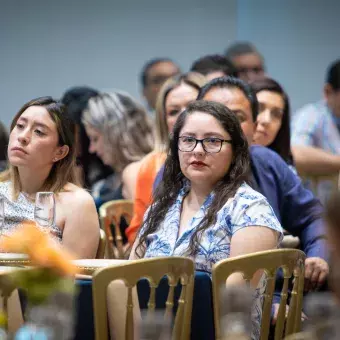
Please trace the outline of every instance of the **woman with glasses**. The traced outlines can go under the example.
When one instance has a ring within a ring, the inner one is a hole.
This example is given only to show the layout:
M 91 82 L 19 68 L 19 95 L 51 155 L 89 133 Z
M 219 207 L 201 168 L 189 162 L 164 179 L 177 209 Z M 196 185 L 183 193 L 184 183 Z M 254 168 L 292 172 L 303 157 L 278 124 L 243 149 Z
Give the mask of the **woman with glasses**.
M 173 130 L 173 136 L 170 142 L 170 151 L 165 163 L 163 179 L 157 188 L 154 197 L 154 202 L 146 213 L 143 225 L 138 235 L 131 253 L 131 259 L 167 256 L 188 256 L 194 259 L 197 270 L 205 271 L 211 274 L 213 264 L 226 258 L 269 249 L 277 248 L 282 236 L 282 229 L 266 199 L 247 185 L 249 169 L 249 158 L 248 145 L 237 118 L 228 108 L 218 103 L 203 101 L 197 101 L 188 105 L 186 110 L 179 116 Z M 258 338 L 261 312 L 259 296 L 257 293 L 254 308 L 254 338 Z M 239 274 L 234 274 L 228 280 L 228 284 L 238 284 L 242 279 Z M 256 287 L 259 281 L 260 294 L 264 292 L 264 282 L 258 276 L 253 283 Z
M 259 105 L 259 111 L 256 123 L 256 130 L 254 136 L 254 143 L 268 147 L 279 154 L 285 161 L 289 165 L 293 165 L 293 159 L 290 144 L 290 109 L 289 98 L 281 86 L 275 80 L 268 78 L 263 78 L 265 79 L 254 81 L 251 85 L 256 94 Z

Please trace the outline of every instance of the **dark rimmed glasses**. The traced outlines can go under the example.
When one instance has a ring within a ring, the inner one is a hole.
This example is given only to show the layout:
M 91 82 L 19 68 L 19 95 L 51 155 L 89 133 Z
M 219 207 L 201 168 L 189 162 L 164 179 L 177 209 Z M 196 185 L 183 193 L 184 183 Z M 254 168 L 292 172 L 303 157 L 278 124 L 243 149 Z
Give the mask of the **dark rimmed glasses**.
M 183 152 L 192 152 L 196 147 L 198 143 L 201 143 L 203 148 L 206 153 L 216 153 L 220 152 L 222 147 L 223 143 L 227 143 L 232 144 L 232 140 L 224 140 L 219 138 L 213 137 L 209 137 L 202 139 L 197 139 L 191 136 L 180 136 L 178 142 L 178 149 Z

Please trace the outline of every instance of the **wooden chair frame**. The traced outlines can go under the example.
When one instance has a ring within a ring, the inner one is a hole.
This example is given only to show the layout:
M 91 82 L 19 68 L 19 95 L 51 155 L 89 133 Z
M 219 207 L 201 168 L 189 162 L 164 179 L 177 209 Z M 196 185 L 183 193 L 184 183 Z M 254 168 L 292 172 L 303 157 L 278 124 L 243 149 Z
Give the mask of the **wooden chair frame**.
M 247 285 L 250 286 L 250 281 L 258 270 L 263 269 L 266 276 L 267 282 L 264 297 L 263 309 L 261 327 L 261 340 L 268 340 L 271 313 L 273 293 L 275 287 L 276 273 L 278 268 L 282 268 L 284 276 L 284 282 L 275 330 L 275 340 L 283 339 L 284 327 L 286 336 L 300 331 L 301 325 L 301 319 L 304 277 L 304 267 L 305 255 L 302 251 L 294 249 L 278 249 L 249 254 L 228 259 L 219 262 L 213 266 L 212 274 L 213 292 L 214 315 L 216 339 L 222 339 L 222 334 L 220 320 L 220 290 L 226 283 L 227 278 L 232 274 L 238 272 L 242 274 Z M 288 287 L 289 281 L 293 274 L 294 278 L 294 283 L 291 295 L 290 305 L 286 325 L 285 324 L 286 305 L 288 296 Z
M 102 229 L 105 231 L 107 237 L 108 243 L 109 257 L 115 259 L 122 259 L 126 258 L 126 252 L 123 246 L 123 238 L 120 229 L 120 221 L 123 216 L 128 223 L 130 223 L 133 213 L 133 200 L 114 200 L 103 204 L 99 209 L 100 220 Z M 115 225 L 114 226 L 114 236 L 112 233 L 111 228 L 111 224 Z
M 105 257 L 105 253 L 107 245 L 107 239 L 105 231 L 102 229 L 100 229 L 100 237 L 97 251 L 96 258 L 97 259 L 104 259 Z
M 174 304 L 174 290 L 180 280 L 182 287 L 181 294 L 178 301 L 178 305 L 173 332 L 173 340 L 186 340 L 190 338 L 192 304 L 194 280 L 194 264 L 192 260 L 184 257 L 167 257 L 163 258 L 159 258 L 131 261 L 131 263 L 117 266 L 104 268 L 95 272 L 93 278 L 93 297 L 95 328 L 96 340 L 108 340 L 107 301 L 107 288 L 112 281 L 119 280 L 123 280 L 128 291 L 126 309 L 125 340 L 134 340 L 133 300 L 132 297 L 132 290 L 141 278 L 146 278 L 150 284 L 150 298 L 148 304 L 147 318 L 152 318 L 155 312 L 156 302 L 156 289 L 162 277 L 166 275 L 169 281 L 169 291 L 166 303 L 165 314 L 166 319 L 172 318 L 172 311 Z

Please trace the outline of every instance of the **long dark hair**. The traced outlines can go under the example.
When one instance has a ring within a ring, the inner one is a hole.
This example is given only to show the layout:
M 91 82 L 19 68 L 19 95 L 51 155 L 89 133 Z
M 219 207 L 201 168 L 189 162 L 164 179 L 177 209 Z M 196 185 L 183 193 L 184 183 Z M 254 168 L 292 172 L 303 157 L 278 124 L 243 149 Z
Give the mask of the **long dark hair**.
M 243 182 L 248 181 L 249 167 L 249 154 L 247 141 L 243 133 L 236 115 L 223 105 L 218 103 L 199 100 L 188 105 L 187 109 L 179 116 L 173 130 L 173 135 L 170 141 L 170 147 L 168 156 L 165 163 L 164 173 L 162 181 L 155 191 L 154 201 L 142 226 L 142 232 L 139 238 L 139 243 L 136 248 L 136 256 L 142 257 L 146 249 L 147 236 L 158 229 L 170 207 L 174 204 L 179 192 L 187 180 L 181 171 L 178 152 L 178 141 L 180 133 L 189 115 L 195 114 L 195 112 L 204 112 L 214 117 L 230 135 L 232 142 L 233 160 L 227 173 L 219 181 L 214 188 L 214 197 L 205 217 L 202 220 L 191 238 L 188 251 L 188 255 L 195 256 L 199 248 L 200 238 L 205 230 L 216 222 L 217 213 L 223 206 L 229 198 L 233 197 Z
M 255 81 L 250 84 L 256 94 L 262 91 L 268 91 L 273 92 L 279 94 L 282 98 L 284 102 L 284 108 L 281 126 L 273 142 L 269 145 L 267 147 L 271 149 L 280 155 L 284 159 L 287 164 L 293 164 L 293 159 L 291 151 L 290 138 L 290 105 L 288 96 L 279 83 L 274 80 L 270 78 L 265 78 L 261 80 Z

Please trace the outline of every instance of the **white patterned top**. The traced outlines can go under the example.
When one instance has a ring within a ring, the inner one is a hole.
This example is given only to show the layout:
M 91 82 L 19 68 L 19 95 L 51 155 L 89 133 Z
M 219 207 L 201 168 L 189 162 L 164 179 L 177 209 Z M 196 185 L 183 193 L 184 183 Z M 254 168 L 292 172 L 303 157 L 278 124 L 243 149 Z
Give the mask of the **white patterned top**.
M 14 231 L 19 224 L 25 220 L 34 221 L 34 211 L 35 205 L 22 193 L 20 193 L 16 201 L 12 201 L 12 186 L 10 181 L 5 182 L 0 182 L 0 198 L 4 198 L 5 207 L 4 205 L 5 214 L 4 225 L 2 232 L 5 234 L 9 234 Z M 54 224 L 49 230 L 52 236 L 60 242 L 62 238 L 62 230 L 58 226 Z M 42 228 L 43 230 L 46 228 Z
M 194 260 L 196 266 L 196 270 L 204 271 L 211 274 L 213 264 L 230 256 L 230 243 L 233 235 L 239 230 L 251 226 L 263 226 L 277 231 L 279 236 L 278 239 L 278 246 L 283 237 L 283 232 L 282 228 L 266 198 L 262 195 L 243 183 L 237 191 L 234 197 L 229 199 L 217 214 L 216 223 L 204 231 L 200 240 L 199 248 Z M 209 194 L 205 201 L 199 210 L 189 223 L 189 228 L 177 239 L 179 228 L 182 202 L 190 187 L 184 187 L 180 192 L 173 206 L 170 207 L 163 221 L 155 233 L 148 235 L 146 248 L 145 257 L 180 256 L 184 256 L 188 249 L 190 239 L 198 225 L 205 215 L 214 197 L 214 193 Z M 255 293 L 252 311 L 253 328 L 252 329 L 252 339 L 258 339 L 260 335 L 260 326 L 262 314 L 262 299 L 265 289 L 265 280 L 261 280 Z

